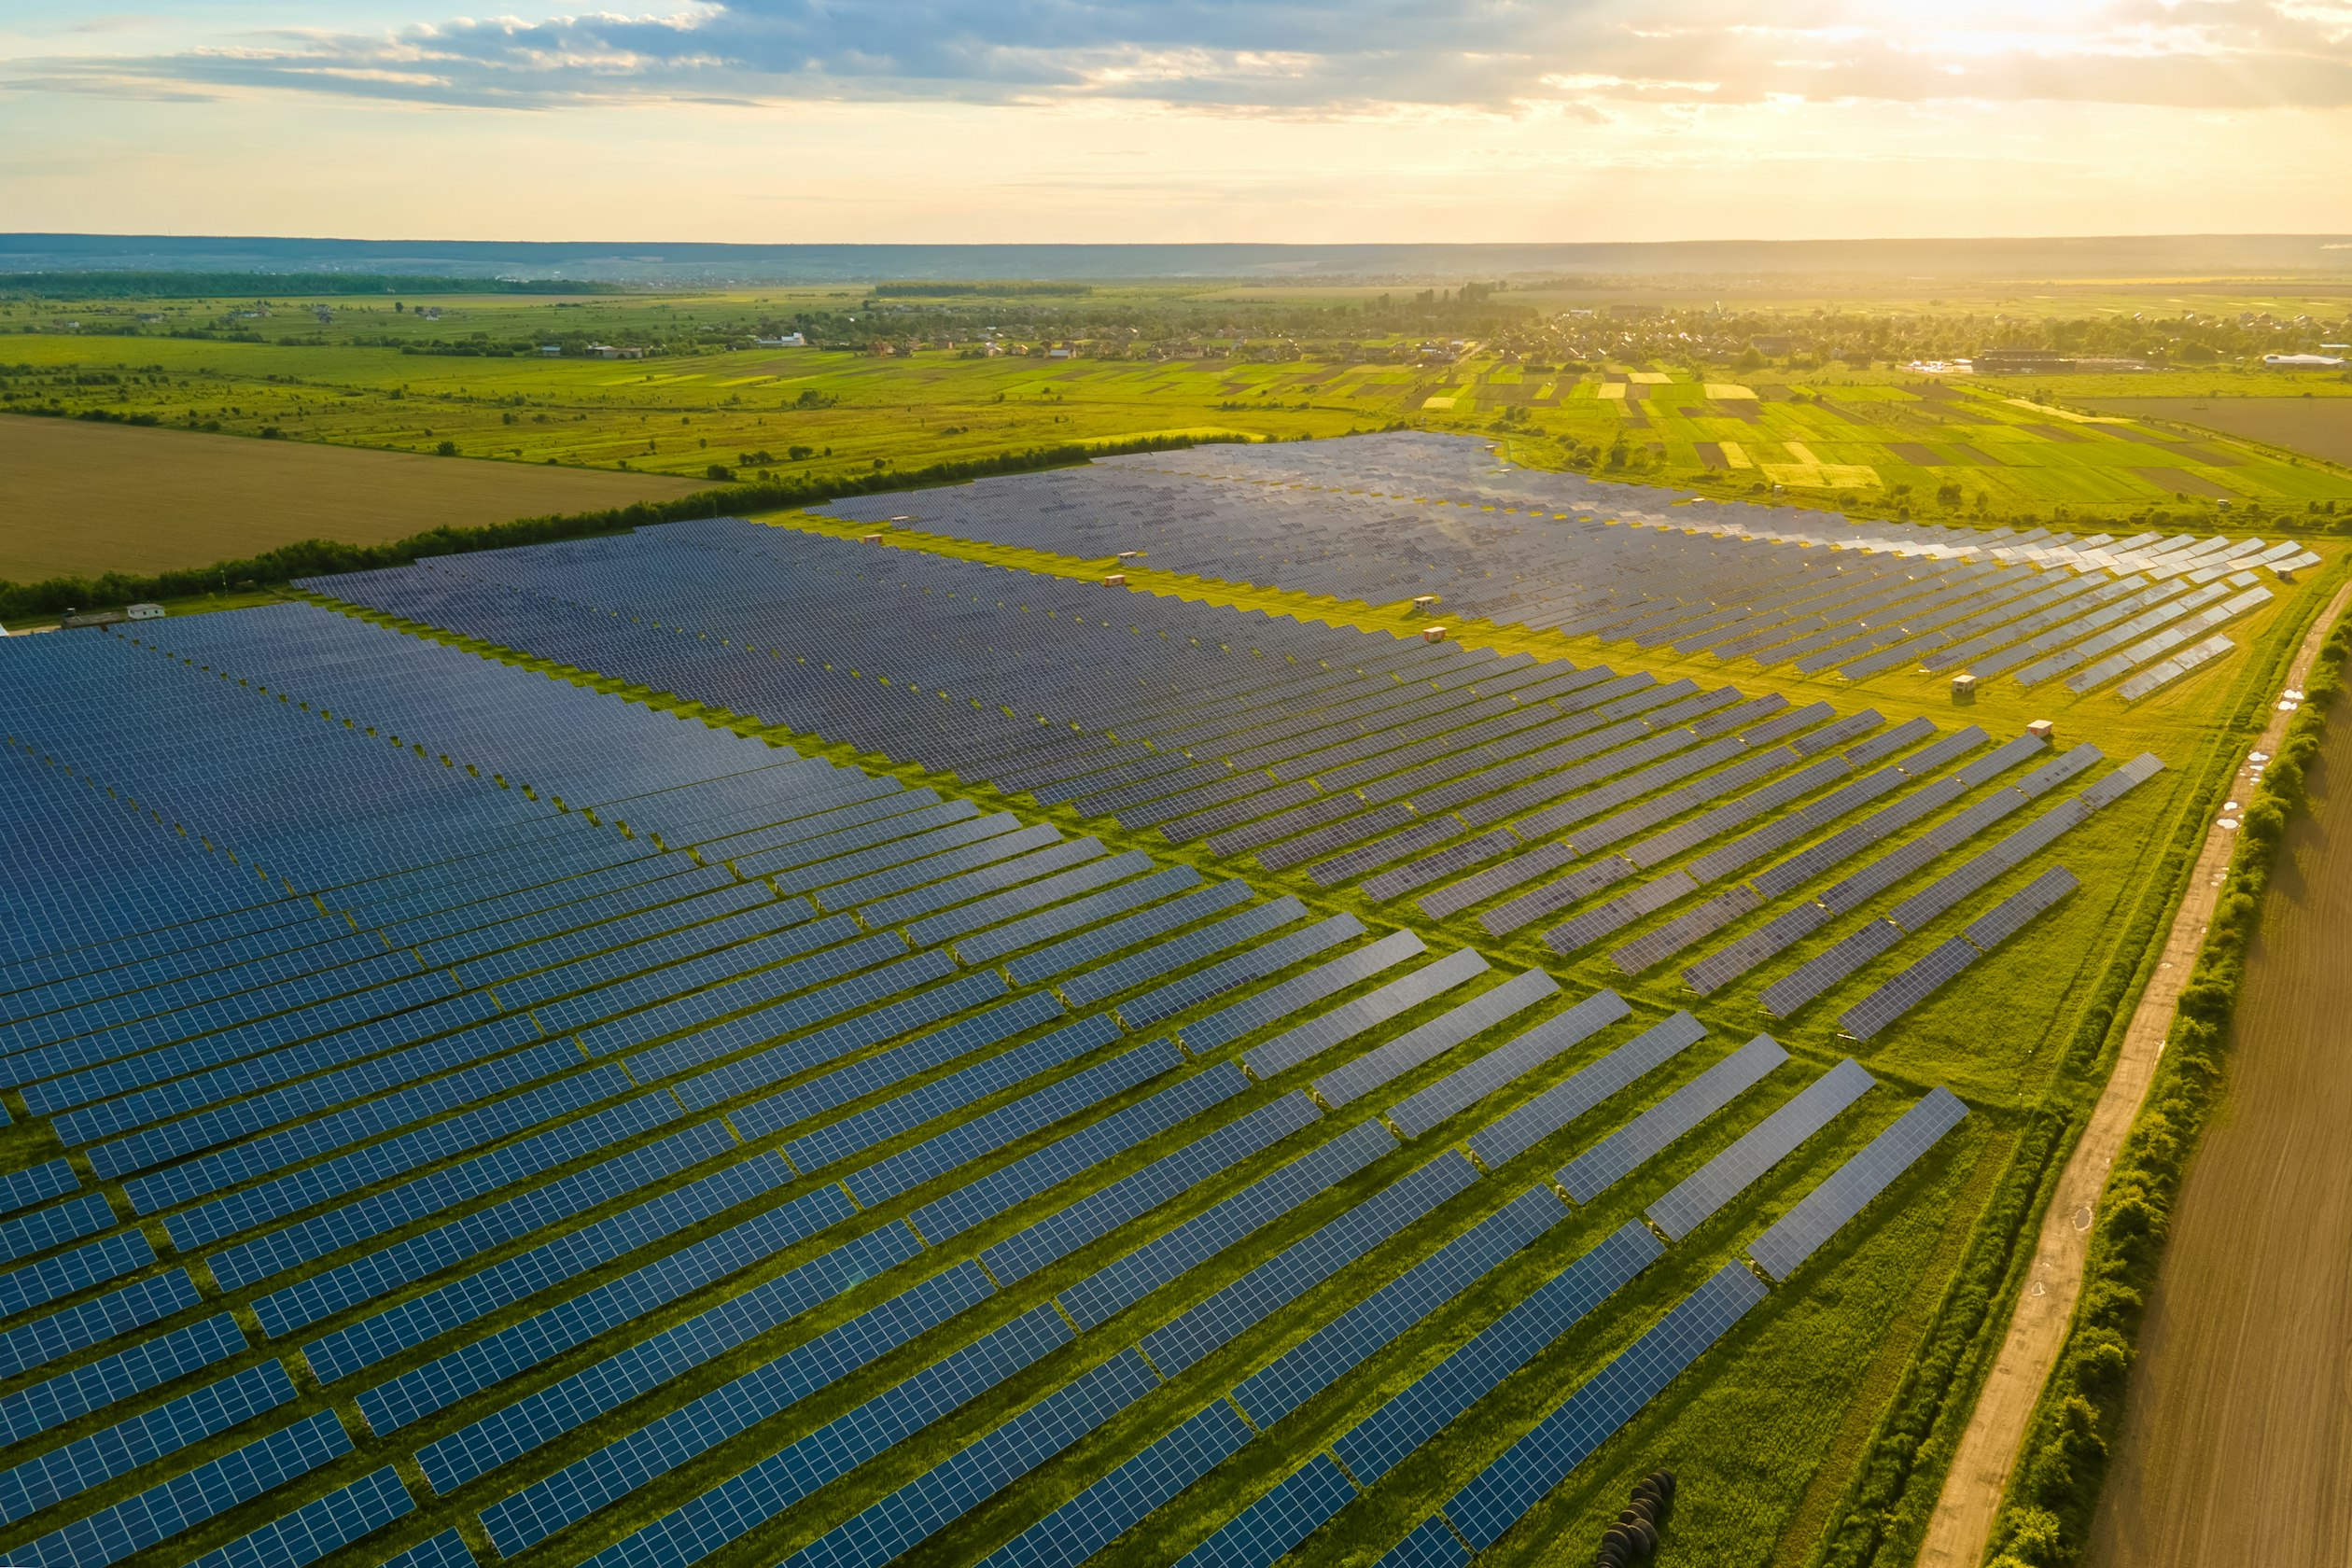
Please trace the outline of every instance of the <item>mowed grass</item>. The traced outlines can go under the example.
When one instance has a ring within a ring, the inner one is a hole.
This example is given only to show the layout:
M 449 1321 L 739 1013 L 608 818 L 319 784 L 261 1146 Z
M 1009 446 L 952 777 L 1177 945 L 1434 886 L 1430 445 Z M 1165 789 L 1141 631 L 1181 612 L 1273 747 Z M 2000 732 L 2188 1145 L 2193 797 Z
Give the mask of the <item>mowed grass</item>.
M 667 477 L 464 461 L 330 446 L 40 418 L 0 419 L 0 580 L 25 581 L 108 571 L 149 573 L 246 556 L 296 541 L 320 538 L 362 544 L 389 541 L 444 525 L 478 525 L 524 516 L 587 511 L 684 495 L 704 486 Z

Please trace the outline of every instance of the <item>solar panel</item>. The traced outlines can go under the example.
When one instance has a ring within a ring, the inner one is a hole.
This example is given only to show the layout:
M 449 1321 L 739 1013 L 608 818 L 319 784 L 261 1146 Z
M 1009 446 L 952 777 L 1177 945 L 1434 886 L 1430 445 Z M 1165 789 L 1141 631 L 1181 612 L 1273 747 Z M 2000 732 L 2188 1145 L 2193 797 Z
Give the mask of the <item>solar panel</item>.
M 264 1526 L 195 1560 L 190 1568 L 301 1568 L 411 1512 L 415 1505 L 395 1470 L 388 1465 L 293 1510 Z M 453 1531 L 444 1537 L 462 1551 L 463 1543 Z M 400 1555 L 414 1560 L 423 1547 Z M 445 1547 L 437 1561 L 445 1559 Z
M 1317 1078 L 1312 1088 L 1326 1106 L 1342 1106 L 1429 1061 L 1558 992 L 1558 983 L 1545 971 L 1530 970 Z
M 1629 1006 L 1614 991 L 1603 989 L 1393 1106 L 1385 1113 L 1390 1123 L 1407 1138 L 1419 1137 L 1452 1115 L 1590 1037 L 1600 1029 L 1631 1015 Z
M 1771 986 L 1758 996 L 1759 1005 L 1774 1017 L 1785 1017 L 1847 976 L 1873 958 L 1894 947 L 1902 938 L 1904 930 L 1885 919 L 1875 917 Z
M 1286 1248 L 1213 1295 L 1143 1337 L 1140 1345 L 1164 1377 L 1174 1377 L 1379 1245 L 1477 1180 L 1477 1169 L 1458 1154 L 1449 1150 Z
M 935 1242 L 955 1235 L 1095 1165 L 1247 1090 L 1247 1079 L 1229 1064 L 1219 1064 L 1175 1082 L 1137 1102 L 1071 1133 L 917 1210 L 910 1219 L 921 1233 Z M 1146 1049 L 1167 1048 L 1169 1043 L 1155 1040 Z
M 1204 1054 L 1287 1016 L 1300 1009 L 1427 950 L 1423 942 L 1413 933 L 1399 931 L 1287 981 L 1256 991 L 1241 1001 L 1182 1027 L 1178 1034 L 1188 1051 Z
M 1988 949 L 2009 939 L 2038 915 L 2079 889 L 2078 881 L 2064 866 L 2053 866 L 1963 930 L 1963 937 L 1980 948 Z
M 1572 1395 L 1570 1399 L 1444 1503 L 1445 1518 L 1478 1550 L 1493 1546 L 1533 1507 L 1766 1296 L 1766 1286 L 1741 1264 L 1728 1264 Z
M 1325 1324 L 1243 1381 L 1232 1393 L 1237 1404 L 1262 1429 L 1289 1415 L 1388 1344 L 1427 1320 L 1512 1255 L 1566 1219 L 1568 1211 L 1547 1187 L 1536 1186 L 1525 1192 Z
M 1333 1449 L 1360 1485 L 1370 1485 L 1532 1361 L 1664 1253 L 1663 1245 L 1637 1220 L 1607 1237 L 1335 1440 Z
M 1520 1154 L 1703 1038 L 1706 1030 L 1689 1014 L 1678 1011 L 1472 1136 L 1466 1144 L 1481 1167 L 1491 1169 Z
M 1286 1137 L 1316 1123 L 1321 1113 L 1306 1095 L 1292 1092 L 1086 1196 L 1056 1211 L 980 1254 L 994 1278 L 1008 1285 L 1063 1257 Z
M 1876 1081 L 1850 1057 L 1805 1087 L 1646 1210 L 1646 1216 L 1670 1240 L 1679 1241 L 1822 1128 L 1871 1087 Z
M 350 1451 L 351 1442 L 332 1411 L 323 1411 L 229 1451 L 220 1457 L 12 1549 L 21 1561 L 45 1568 L 77 1568 L 109 1563 L 158 1543 Z
M 1967 1114 L 1967 1107 L 1946 1089 L 1938 1086 L 1794 1206 L 1749 1246 L 1747 1254 L 1771 1280 L 1785 1281 L 1799 1266 L 1891 1184 Z
M 1225 1402 L 1219 1401 L 1209 1405 L 982 1561 L 995 1568 L 1028 1568 L 1031 1565 L 1082 1562 L 1244 1445 L 1255 1434 Z
M 1356 1496 L 1355 1488 L 1329 1457 L 1318 1451 L 1308 1463 L 1233 1518 L 1178 1561 L 1178 1568 L 1268 1568 Z
M 1441 1515 L 1426 1519 L 1379 1561 L 1378 1568 L 1466 1568 L 1471 1561 L 1470 1552 Z
M 1093 1328 L 1202 1262 L 1397 1147 L 1394 1139 L 1380 1123 L 1364 1123 L 1295 1158 L 1181 1225 L 1062 1291 L 1057 1299 L 1070 1318 L 1083 1328 Z
M 1241 1063 L 1254 1078 L 1265 1079 L 1300 1064 L 1487 971 L 1490 966 L 1482 956 L 1466 947 L 1352 1001 L 1295 1026 L 1244 1054 Z
M 1631 1171 L 1701 1124 L 1788 1059 L 1786 1052 L 1767 1035 L 1758 1035 L 1563 1166 L 1556 1175 L 1561 1185 L 1577 1203 L 1588 1204 Z
M 2089 809 L 2095 810 L 2103 807 L 2162 770 L 2163 763 L 2151 753 L 2142 754 L 2085 789 L 2078 798 Z
M 751 1467 L 691 1498 L 588 1561 L 604 1568 L 664 1561 L 697 1561 L 787 1510 L 805 1496 L 978 1397 L 1074 1337 L 1049 1306 L 1041 1306 L 936 1361 Z

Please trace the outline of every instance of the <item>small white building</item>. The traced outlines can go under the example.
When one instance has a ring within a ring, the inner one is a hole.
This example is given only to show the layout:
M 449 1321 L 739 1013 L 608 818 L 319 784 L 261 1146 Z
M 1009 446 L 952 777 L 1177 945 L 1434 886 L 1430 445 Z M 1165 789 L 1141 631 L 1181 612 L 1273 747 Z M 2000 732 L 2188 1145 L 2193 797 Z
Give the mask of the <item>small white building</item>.
M 128 619 L 134 622 L 164 618 L 166 611 L 161 605 L 150 602 L 130 604 L 127 609 Z
M 772 337 L 754 336 L 755 345 L 763 347 L 797 347 L 805 346 L 805 334 L 798 331 Z

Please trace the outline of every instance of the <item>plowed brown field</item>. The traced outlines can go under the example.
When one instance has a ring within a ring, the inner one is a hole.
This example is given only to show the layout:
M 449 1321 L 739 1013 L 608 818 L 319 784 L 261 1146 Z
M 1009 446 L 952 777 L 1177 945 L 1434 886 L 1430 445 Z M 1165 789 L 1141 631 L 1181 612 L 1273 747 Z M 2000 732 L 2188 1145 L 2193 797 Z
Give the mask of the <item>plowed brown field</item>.
M 522 517 L 590 511 L 684 495 L 708 485 L 673 477 L 457 458 L 55 419 L 0 416 L 0 580 L 25 581 L 116 570 L 139 573 L 204 566 L 312 538 L 360 544 L 389 542 L 437 527 L 480 525 Z
M 2291 833 L 2241 996 L 2227 1105 L 2206 1135 L 2185 1181 L 2130 1389 L 2129 1409 L 2086 1561 L 2095 1568 L 2204 1568 L 2226 1562 L 2314 1565 L 2352 1562 L 2352 728 L 2340 714 L 2314 778 L 2314 809 Z

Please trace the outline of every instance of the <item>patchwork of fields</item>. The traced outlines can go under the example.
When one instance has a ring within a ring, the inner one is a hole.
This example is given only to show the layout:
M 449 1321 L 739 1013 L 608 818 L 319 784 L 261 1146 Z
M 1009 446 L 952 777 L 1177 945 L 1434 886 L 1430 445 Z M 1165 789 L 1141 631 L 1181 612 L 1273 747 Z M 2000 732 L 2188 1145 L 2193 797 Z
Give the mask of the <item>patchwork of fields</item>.
M 2219 501 L 2274 515 L 2352 505 L 2352 474 L 2325 462 L 2296 462 L 2232 440 L 2033 403 L 2018 384 L 1927 381 L 1889 371 L 1772 370 L 1742 381 L 1722 371 L 1561 371 L 1478 357 L 1410 365 L 1209 358 L 1150 362 L 924 354 L 906 359 L 805 349 L 693 352 L 642 362 L 441 355 L 353 345 L 25 335 L 7 338 L 0 388 L 27 402 L 249 436 L 273 430 L 298 441 L 665 474 L 695 481 L 841 475 L 1054 445 L 1160 435 L 1283 440 L 1410 426 L 1488 434 L 1533 468 L 1568 468 L 1735 497 L 1777 487 L 1806 505 L 1967 521 L 2068 514 L 2097 525 L 2216 516 Z M 71 555 L 74 540 L 62 535 L 48 553 Z
M 1675 1470 L 1674 1550 L 1711 1563 L 1803 1563 L 1831 1536 L 1901 1561 L 1883 1509 L 1935 1488 L 1877 1441 L 1938 1334 L 2017 1151 L 2083 1059 L 2139 911 L 2170 891 L 2166 847 L 2235 756 L 2271 656 L 2339 569 L 2245 539 L 1905 529 L 1822 547 L 1815 515 L 1716 507 L 1702 529 L 1562 513 L 1470 443 L 1405 437 L 1097 466 L 1098 493 L 986 511 L 987 485 L 887 502 L 930 512 L 918 550 L 858 544 L 864 508 L 822 529 L 719 519 L 307 582 L 315 602 L 0 643 L 16 878 L 0 896 L 2 1416 L 17 1443 L 0 1547 L 26 1563 L 236 1568 L 883 1563 L 1535 1563 L 1596 1544 L 1638 1476 Z M 982 555 L 1099 561 L 1104 519 L 1153 537 L 1127 589 Z M 1913 666 L 1959 649 L 2014 660 L 1961 709 Z M 1393 601 L 1437 591 L 1456 635 L 1424 641 Z M 986 515 L 1069 530 L 991 544 Z M 1388 494 L 1396 469 L 1433 476 L 1435 494 Z

